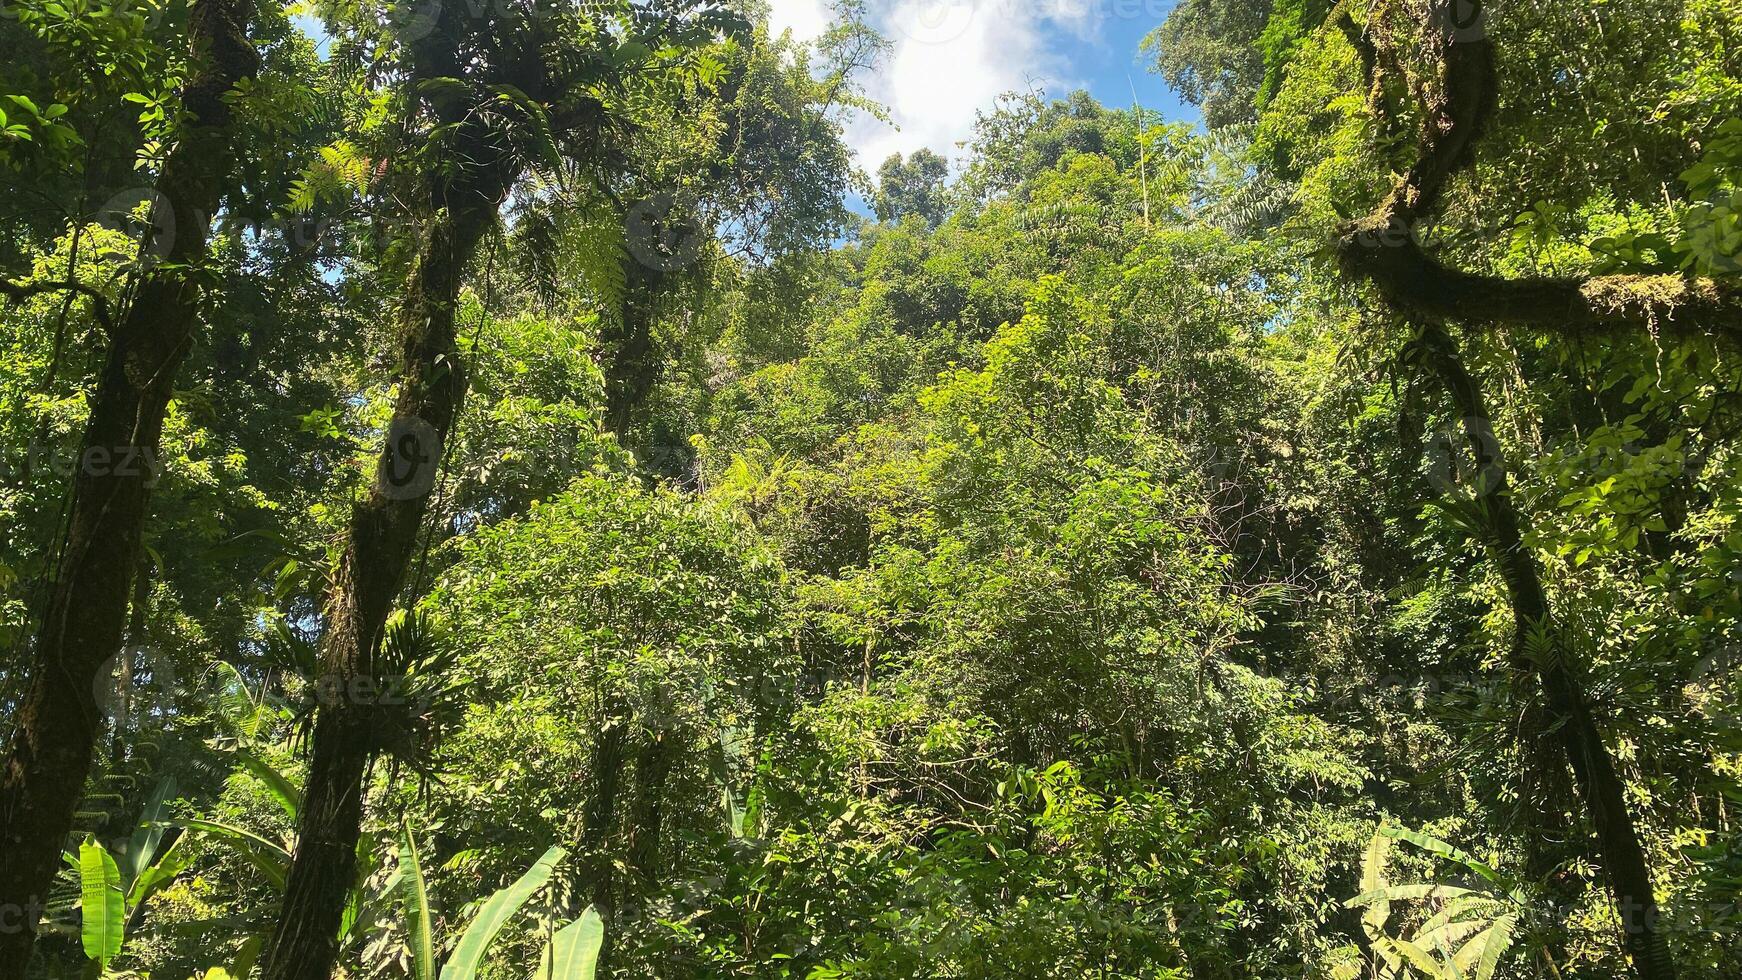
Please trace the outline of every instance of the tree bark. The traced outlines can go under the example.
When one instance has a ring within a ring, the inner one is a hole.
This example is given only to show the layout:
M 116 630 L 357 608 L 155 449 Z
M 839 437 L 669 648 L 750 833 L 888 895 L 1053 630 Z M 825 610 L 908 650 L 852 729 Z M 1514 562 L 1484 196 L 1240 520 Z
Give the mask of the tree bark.
M 1517 279 L 1467 272 L 1442 264 L 1421 246 L 1418 232 L 1437 207 L 1450 178 L 1467 167 L 1498 101 L 1494 46 L 1487 34 L 1482 0 L 1437 0 L 1428 6 L 1427 42 L 1441 51 L 1438 79 L 1416 87 L 1422 110 L 1417 159 L 1375 210 L 1341 229 L 1336 244 L 1339 261 L 1347 275 L 1371 282 L 1393 306 L 1422 319 L 1525 324 L 1535 329 L 1577 336 L 1623 331 L 1717 336 L 1742 341 L 1742 292 L 1723 282 L 1670 275 L 1626 275 Z M 1345 17 L 1340 24 L 1362 57 L 1376 114 L 1388 121 L 1381 71 L 1399 75 L 1384 27 L 1375 34 L 1361 30 Z M 1369 13 L 1370 26 L 1384 13 Z
M 149 603 L 150 583 L 147 562 L 139 561 L 132 585 L 132 597 L 125 643 L 120 655 L 120 674 L 114 694 L 116 700 L 111 745 L 111 763 L 118 767 L 126 762 L 132 716 L 136 654 L 145 646 L 147 609 Z
M 660 867 L 669 778 L 677 751 L 679 736 L 675 731 L 659 730 L 645 733 L 637 757 L 635 771 L 636 792 L 631 820 L 628 865 L 638 879 L 637 885 L 644 890 L 657 883 Z
M 1625 947 L 1641 980 L 1674 980 L 1675 970 L 1659 920 L 1650 871 L 1625 799 L 1624 786 L 1598 728 L 1587 697 L 1554 624 L 1552 610 L 1534 553 L 1524 543 L 1520 518 L 1514 506 L 1505 469 L 1479 387 L 1464 366 L 1454 340 L 1436 323 L 1422 325 L 1423 359 L 1448 390 L 1476 458 L 1477 498 L 1486 548 L 1505 584 L 1515 620 L 1511 657 L 1513 669 L 1535 673 L 1541 684 L 1552 727 L 1571 767 L 1588 818 L 1596 832 L 1601 861 L 1619 912 Z
M 109 330 L 109 344 L 81 445 L 67 534 L 53 571 L 48 599 L 34 645 L 29 685 L 20 705 L 0 787 L 0 980 L 21 979 L 31 956 L 37 922 L 89 773 L 101 724 L 93 689 L 99 673 L 120 649 L 157 450 L 175 375 L 191 347 L 201 294 L 198 277 L 207 257 L 206 232 L 229 183 L 232 164 L 231 110 L 222 97 L 258 69 L 259 57 L 247 35 L 253 6 L 243 0 L 195 0 L 188 25 L 196 64 L 181 98 L 186 121 L 160 172 L 154 209 L 158 218 L 174 217 L 163 241 L 142 244 L 141 256 L 156 249 L 165 261 L 144 274 L 125 317 Z
M 1358 223 L 1345 233 L 1340 259 L 1349 274 L 1372 281 L 1394 306 L 1420 317 L 1521 324 L 1571 337 L 1645 331 L 1677 336 L 1708 336 L 1742 342 L 1742 292 L 1716 281 L 1669 275 L 1617 275 L 1567 279 L 1513 279 L 1475 274 L 1443 266 L 1429 256 L 1406 228 L 1405 218 L 1395 216 Z
M 329 597 L 310 770 L 299 820 L 298 838 L 281 912 L 262 972 L 263 980 L 327 980 L 338 956 L 338 933 L 347 894 L 355 874 L 355 853 L 361 830 L 366 772 L 382 736 L 382 706 L 374 701 L 381 688 L 374 659 L 415 550 L 442 449 L 462 408 L 466 385 L 456 335 L 456 304 L 465 266 L 491 228 L 518 172 L 507 149 L 480 128 L 463 126 L 454 158 L 467 162 L 458 175 L 432 192 L 430 212 L 398 319 L 403 343 L 400 389 L 373 488 L 353 508 L 346 547 Z
M 606 936 L 598 958 L 598 973 L 606 976 L 612 951 L 611 918 L 616 907 L 614 840 L 618 826 L 618 813 L 624 769 L 629 757 L 630 718 L 627 708 L 619 699 L 610 698 L 602 716 L 602 726 L 592 752 L 589 794 L 584 807 L 581 840 L 582 861 L 591 903 L 597 907 L 607 924 Z

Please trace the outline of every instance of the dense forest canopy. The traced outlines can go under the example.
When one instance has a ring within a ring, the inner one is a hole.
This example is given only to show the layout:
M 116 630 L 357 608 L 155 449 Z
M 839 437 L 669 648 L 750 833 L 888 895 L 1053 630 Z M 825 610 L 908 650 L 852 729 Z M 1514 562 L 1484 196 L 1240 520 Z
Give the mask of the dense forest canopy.
M 1153 21 L 1136 55 L 1192 107 L 1187 119 L 1034 86 L 982 107 L 967 141 L 866 160 L 851 134 L 889 115 L 869 83 L 890 61 L 889 4 L 839 0 L 817 32 L 795 33 L 764 0 L 310 0 L 5 0 L 0 21 L 0 797 L 0 979 L 948 978 L 1725 980 L 1742 960 L 1742 10 L 1729 0 L 1194 0 L 1096 9 Z M 896 16 L 1005 17 L 996 2 L 895 4 Z

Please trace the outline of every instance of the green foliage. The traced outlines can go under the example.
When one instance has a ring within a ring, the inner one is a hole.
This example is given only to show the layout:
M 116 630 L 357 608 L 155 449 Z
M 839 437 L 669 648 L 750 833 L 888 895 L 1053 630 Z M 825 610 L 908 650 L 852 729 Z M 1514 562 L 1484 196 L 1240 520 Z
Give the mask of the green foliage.
M 880 221 L 893 222 L 910 215 L 914 216 L 934 227 L 943 221 L 949 209 L 944 187 L 948 174 L 948 162 L 930 150 L 921 149 L 905 160 L 897 153 L 883 163 L 878 172 L 879 185 L 874 207 Z
M 1332 261 L 1326 244 L 1404 174 L 1440 73 L 1420 5 L 1188 0 L 1145 43 L 1160 72 L 1204 113 L 1205 130 L 1090 98 L 1010 94 L 985 111 L 956 168 L 928 150 L 858 175 L 842 131 L 867 101 L 859 74 L 885 50 L 857 3 L 813 46 L 741 21 L 737 4 L 587 4 L 543 18 L 442 7 L 469 60 L 425 71 L 416 32 L 372 4 L 321 3 L 325 49 L 264 11 L 261 79 L 233 95 L 247 167 L 223 206 L 196 344 L 174 384 L 126 656 L 110 673 L 99 759 L 37 947 L 45 968 L 247 980 L 274 924 L 302 816 L 307 719 L 333 683 L 324 616 L 351 523 L 411 544 L 370 661 L 372 766 L 339 943 L 341 971 L 355 978 L 918 977 L 1612 978 L 1628 972 L 1605 879 L 1545 709 L 1533 656 L 1569 658 L 1613 753 L 1684 977 L 1724 980 L 1742 963 L 1738 631 L 1742 622 L 1738 380 L 1730 350 L 1666 320 L 1635 333 L 1457 324 L 1459 346 L 1495 417 L 1472 427 L 1422 375 L 1415 336 Z M 1732 3 L 1494 5 L 1497 111 L 1431 225 L 1408 230 L 1437 261 L 1474 274 L 1555 279 L 1614 272 L 1641 289 L 1734 289 L 1741 241 L 1742 31 Z M 0 314 L 0 445 L 10 466 L 0 498 L 0 707 L 16 705 L 41 585 L 60 556 L 61 514 L 103 349 L 93 293 L 121 311 L 145 267 L 133 220 L 84 213 L 123 183 L 153 176 L 180 115 L 186 9 L 25 2 L 0 27 L 14 61 L 0 68 L 0 161 L 23 199 L 55 207 L 3 219 L 9 304 Z M 454 151 L 466 126 L 526 171 L 460 277 L 457 350 L 468 393 L 419 526 L 379 528 L 354 515 L 396 402 L 397 308 L 433 176 L 465 172 Z M 1514 611 L 1490 545 L 1496 478 L 1467 452 L 1470 429 L 1490 436 L 1557 625 L 1514 650 Z M 1363 58 L 1381 40 L 1395 62 L 1374 86 Z M 853 189 L 870 195 L 879 221 L 846 210 Z
M 1399 828 L 1381 828 L 1369 846 L 1363 862 L 1361 893 L 1347 902 L 1350 907 L 1367 909 L 1361 922 L 1378 957 L 1375 968 L 1380 976 L 1408 976 L 1411 969 L 1436 980 L 1492 980 L 1503 959 L 1512 951 L 1523 925 L 1532 920 L 1531 896 L 1526 887 L 1470 855 L 1437 838 Z M 1402 885 L 1387 884 L 1388 841 L 1404 841 L 1447 861 L 1476 877 L 1470 886 L 1432 882 Z M 1433 912 L 1415 926 L 1409 938 L 1391 935 L 1385 930 L 1395 903 L 1420 902 Z
M 410 827 L 406 825 L 402 828 L 399 855 L 399 862 L 406 931 L 412 955 L 413 976 L 420 980 L 435 980 L 435 945 L 428 891 L 421 862 Z
M 78 868 L 81 884 L 81 940 L 86 956 L 98 962 L 100 970 L 121 951 L 125 913 L 121 875 L 115 860 L 102 845 L 94 840 L 88 840 L 79 848 Z
M 602 918 L 596 908 L 589 907 L 580 918 L 554 933 L 537 977 L 549 980 L 594 980 L 604 941 L 605 930 Z
M 1144 39 L 1144 50 L 1156 58 L 1156 70 L 1187 99 L 1201 108 L 1206 126 L 1218 127 L 1251 119 L 1257 106 L 1259 88 L 1268 79 L 1266 52 L 1257 44 L 1261 36 L 1269 36 L 1275 5 L 1271 0 L 1189 0 L 1174 7 L 1163 24 Z
M 442 967 L 441 980 L 471 980 L 476 974 L 492 942 L 508 921 L 532 896 L 549 881 L 556 865 L 568 855 L 561 847 L 552 847 L 514 883 L 489 897 L 463 932 Z

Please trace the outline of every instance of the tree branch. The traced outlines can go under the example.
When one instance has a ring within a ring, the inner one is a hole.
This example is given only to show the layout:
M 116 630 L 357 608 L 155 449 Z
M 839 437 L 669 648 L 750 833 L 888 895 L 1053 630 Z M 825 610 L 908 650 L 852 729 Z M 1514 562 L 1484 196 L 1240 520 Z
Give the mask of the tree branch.
M 93 315 L 107 332 L 112 332 L 113 327 L 107 298 L 99 290 L 79 282 L 59 280 L 38 282 L 26 284 L 0 279 L 0 294 L 12 301 L 17 302 L 39 294 L 68 291 L 85 296 L 91 303 Z
M 1742 342 L 1742 291 L 1727 283 L 1669 275 L 1647 276 L 1631 275 L 1516 279 L 1468 272 L 1445 265 L 1422 247 L 1416 231 L 1434 210 L 1449 180 L 1471 164 L 1475 145 L 1492 116 L 1497 102 L 1493 45 L 1480 24 L 1459 26 L 1447 16 L 1428 26 L 1441 53 L 1437 85 L 1419 91 L 1423 111 L 1417 160 L 1372 213 L 1339 228 L 1336 245 L 1340 265 L 1348 276 L 1371 282 L 1392 305 L 1416 316 L 1437 321 L 1457 320 L 1514 323 L 1576 335 L 1641 329 L 1656 333 L 1721 335 Z M 1379 58 L 1350 23 L 1343 31 L 1363 39 L 1357 46 L 1370 73 Z M 1379 81 L 1370 78 L 1369 84 L 1376 93 Z M 1374 111 L 1385 113 L 1375 100 Z

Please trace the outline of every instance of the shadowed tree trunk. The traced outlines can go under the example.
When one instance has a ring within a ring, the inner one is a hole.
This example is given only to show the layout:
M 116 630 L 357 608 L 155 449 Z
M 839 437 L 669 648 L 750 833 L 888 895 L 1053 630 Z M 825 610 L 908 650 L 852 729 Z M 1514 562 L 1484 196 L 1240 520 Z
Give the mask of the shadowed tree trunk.
M 1526 545 L 1480 388 L 1464 366 L 1454 341 L 1438 324 L 1422 325 L 1422 358 L 1450 394 L 1476 461 L 1478 510 L 1481 516 L 1484 544 L 1505 585 L 1516 623 L 1511 655 L 1512 668 L 1538 677 L 1550 717 L 1548 723 L 1566 756 L 1598 842 L 1598 853 L 1613 894 L 1623 932 L 1623 943 L 1641 980 L 1674 980 L 1675 971 L 1661 927 L 1649 868 L 1625 799 L 1625 789 L 1594 718 L 1586 693 L 1556 627 L 1535 554 Z
M 618 823 L 618 806 L 624 769 L 628 759 L 629 723 L 626 717 L 614 717 L 600 732 L 592 754 L 590 791 L 585 803 L 581 842 L 594 866 L 589 875 L 593 902 L 607 910 L 614 905 L 613 876 L 610 872 L 611 862 L 608 851 Z
M 117 767 L 126 761 L 132 716 L 135 661 L 138 652 L 144 647 L 147 635 L 146 622 L 150 591 L 149 565 L 141 560 L 134 575 L 131 604 L 125 642 L 119 659 L 120 673 L 114 694 L 115 702 L 113 730 L 111 734 L 111 759 Z
M 201 292 L 197 276 L 207 257 L 206 233 L 231 178 L 231 110 L 222 97 L 258 69 L 259 58 L 247 35 L 253 7 L 247 0 L 194 0 L 188 29 L 196 60 L 181 98 L 185 122 L 157 180 L 153 225 L 162 228 L 162 240 L 145 242 L 140 250 L 161 255 L 163 261 L 143 276 L 125 316 L 113 324 L 81 446 L 68 525 L 33 648 L 31 674 L 0 780 L 0 909 L 9 916 L 0 932 L 0 980 L 22 978 L 34 943 L 34 930 L 89 772 L 102 723 L 93 692 L 99 674 L 120 649 L 155 460 L 174 377 L 192 345 Z
M 592 903 L 604 916 L 608 926 L 598 962 L 598 971 L 602 976 L 606 973 L 612 949 L 610 921 L 616 906 L 613 841 L 618 825 L 618 812 L 625 766 L 628 760 L 631 723 L 627 706 L 613 697 L 607 704 L 603 723 L 592 753 L 589 793 L 585 803 L 581 836 L 584 874 Z
M 1541 684 L 1549 728 L 1565 753 L 1587 816 L 1598 836 L 1598 853 L 1616 901 L 1625 947 L 1641 980 L 1674 980 L 1675 970 L 1659 923 L 1648 866 L 1624 798 L 1624 789 L 1556 628 L 1535 555 L 1526 547 L 1480 391 L 1442 325 L 1447 320 L 1514 322 L 1568 334 L 1608 329 L 1639 329 L 1656 322 L 1662 311 L 1636 295 L 1638 285 L 1630 276 L 1580 280 L 1512 279 L 1468 273 L 1442 264 L 1423 247 L 1416 233 L 1439 212 L 1449 181 L 1473 163 L 1478 144 L 1500 100 L 1496 55 L 1483 0 L 1435 0 L 1415 6 L 1382 4 L 1369 9 L 1361 26 L 1346 12 L 1339 23 L 1360 56 L 1368 85 L 1370 107 L 1383 127 L 1391 129 L 1399 115 L 1390 103 L 1388 82 L 1410 91 L 1419 114 L 1416 159 L 1371 213 L 1340 228 L 1336 249 L 1347 276 L 1373 284 L 1391 306 L 1419 321 L 1422 358 L 1450 394 L 1476 457 L 1483 541 L 1507 588 L 1516 624 L 1512 655 L 1514 669 L 1531 672 Z M 1734 330 L 1739 301 L 1732 291 L 1715 284 L 1664 277 L 1658 293 L 1674 296 L 1678 322 L 1690 329 Z M 1437 61 L 1432 77 L 1402 71 L 1399 49 L 1416 44 Z M 1397 37 L 1398 24 L 1412 24 L 1416 37 Z
M 634 807 L 630 822 L 629 867 L 637 876 L 639 886 L 645 888 L 658 882 L 669 779 L 680 737 L 672 730 L 659 730 L 645 733 L 637 757 L 635 770 L 636 788 Z
M 670 286 L 670 274 L 647 264 L 633 255 L 626 255 L 621 260 L 625 283 L 620 312 L 607 327 L 602 338 L 613 352 L 605 368 L 606 429 L 626 441 L 644 401 L 657 381 L 663 365 L 653 334 L 653 326 L 663 294 Z
M 368 764 L 380 741 L 384 712 L 373 696 L 381 689 L 374 660 L 416 547 L 443 447 L 460 413 L 466 386 L 456 341 L 456 306 L 465 265 L 496 221 L 499 208 L 518 173 L 508 147 L 481 126 L 461 126 L 453 158 L 467 163 L 456 175 L 435 187 L 398 319 L 402 344 L 400 389 L 372 488 L 353 508 L 347 542 L 329 598 L 321 659 L 320 699 L 312 736 L 312 757 L 291 871 L 262 975 L 265 980 L 328 980 L 338 953 L 338 934 L 347 893 L 353 881 Z
M 1560 909 L 1574 909 L 1582 899 L 1584 884 L 1568 865 L 1588 852 L 1588 843 L 1577 830 L 1575 787 L 1571 784 L 1561 738 L 1551 728 L 1554 719 L 1536 690 L 1524 690 L 1534 682 L 1534 674 L 1517 673 L 1512 688 L 1515 702 L 1521 706 L 1517 729 L 1518 742 L 1523 751 L 1519 807 L 1524 811 L 1521 830 L 1525 837 L 1525 868 L 1531 879 L 1545 884 L 1547 899 Z M 1558 963 L 1568 961 L 1569 923 L 1557 914 L 1541 924 L 1544 953 Z

